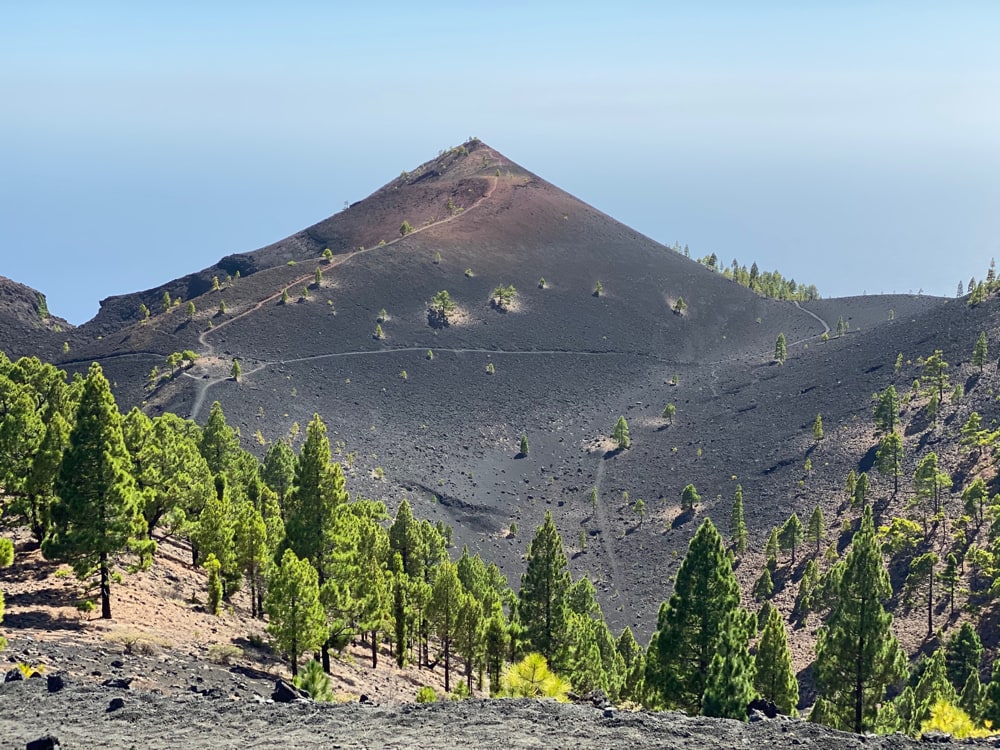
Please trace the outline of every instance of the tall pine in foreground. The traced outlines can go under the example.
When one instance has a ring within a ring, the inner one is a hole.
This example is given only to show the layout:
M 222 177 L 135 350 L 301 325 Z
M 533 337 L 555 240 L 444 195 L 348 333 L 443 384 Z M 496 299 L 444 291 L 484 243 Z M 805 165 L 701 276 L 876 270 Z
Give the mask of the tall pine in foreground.
M 58 501 L 51 506 L 52 524 L 50 533 L 43 543 L 45 557 L 68 561 L 79 579 L 89 578 L 95 571 L 99 574 L 102 619 L 112 618 L 110 596 L 111 574 L 115 558 L 142 529 L 138 495 L 130 470 L 131 462 L 124 441 L 119 410 L 100 366 L 95 362 L 89 369 L 69 441 L 55 485 Z
M 288 548 L 270 580 L 264 607 L 271 618 L 266 630 L 275 638 L 278 648 L 288 655 L 293 677 L 298 674 L 298 661 L 304 651 L 315 649 L 326 639 L 327 633 L 323 609 L 320 602 L 317 572 L 307 560 L 298 558 L 292 550 Z
M 540 653 L 556 670 L 562 666 L 558 662 L 567 637 L 568 615 L 566 597 L 571 581 L 567 566 L 567 559 L 560 536 L 550 513 L 546 512 L 543 524 L 539 526 L 533 539 L 528 548 L 525 572 L 522 576 L 517 609 L 518 619 L 524 628 L 528 650 Z
M 740 607 L 740 591 L 721 537 L 711 520 L 707 517 L 692 538 L 688 552 L 677 573 L 674 590 L 669 600 L 661 605 L 658 615 L 657 628 L 649 644 L 645 669 L 646 701 L 651 708 L 669 707 L 678 708 L 692 714 L 701 714 L 705 708 L 705 695 L 713 658 L 723 645 L 724 635 L 729 638 L 727 650 L 731 652 L 738 648 L 731 624 Z M 729 667 L 738 667 L 739 658 L 729 661 Z M 740 675 L 730 674 L 729 679 L 735 679 Z
M 892 618 L 883 605 L 892 595 L 891 585 L 876 536 L 870 506 L 865 506 L 859 531 L 855 534 L 835 591 L 831 592 L 832 609 L 817 643 L 816 672 L 821 714 L 826 722 L 837 728 L 860 733 L 874 728 L 878 705 L 883 699 L 886 687 L 905 674 L 905 658 L 891 629 Z
M 753 683 L 760 698 L 773 702 L 781 713 L 792 716 L 796 715 L 796 709 L 799 697 L 798 686 L 792 666 L 785 625 L 780 612 L 772 607 L 769 611 L 755 658 L 756 673 Z

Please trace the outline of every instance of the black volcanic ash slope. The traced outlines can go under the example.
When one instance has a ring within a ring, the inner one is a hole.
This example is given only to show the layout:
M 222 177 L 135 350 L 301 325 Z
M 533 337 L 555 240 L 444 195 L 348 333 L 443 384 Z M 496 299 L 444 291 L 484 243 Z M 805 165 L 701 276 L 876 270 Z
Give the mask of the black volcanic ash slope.
M 124 407 L 145 402 L 149 412 L 167 409 L 204 420 L 212 400 L 219 400 L 247 446 L 259 450 L 319 412 L 350 471 L 352 491 L 396 505 L 404 495 L 420 507 L 418 513 L 455 524 L 457 541 L 503 564 L 515 587 L 527 538 L 546 510 L 552 509 L 578 573 L 589 573 L 600 589 L 609 621 L 648 633 L 695 523 L 675 524 L 681 487 L 695 482 L 704 500 L 702 507 L 725 531 L 733 488 L 742 482 L 754 544 L 794 509 L 803 513 L 819 499 L 832 507 L 844 476 L 860 459 L 849 443 L 859 419 L 868 419 L 870 393 L 886 386 L 897 349 L 914 358 L 931 353 L 940 334 L 971 343 L 994 303 L 974 309 L 928 297 L 869 297 L 795 304 L 764 299 L 607 217 L 474 140 L 404 175 L 352 207 L 292 237 L 239 259 L 240 278 L 225 282 L 235 259 L 150 291 L 105 302 L 97 319 L 78 330 L 64 362 L 75 367 L 100 358 Z M 193 369 L 147 393 L 146 375 L 171 352 L 186 348 L 203 356 Z M 460 307 L 451 326 L 433 327 L 427 316 L 428 299 L 445 288 Z M 163 290 L 196 303 L 189 321 L 185 302 L 140 324 L 134 314 L 143 300 L 156 312 Z M 633 449 L 615 454 L 607 437 L 620 414 L 630 423 Z M 513 284 L 518 292 L 509 311 L 498 311 L 489 302 L 497 284 Z M 833 440 L 812 448 L 809 427 L 821 411 Z M 853 324 L 849 334 L 823 343 L 820 336 L 842 316 Z M 789 359 L 783 367 L 771 362 L 778 332 L 789 340 Z M 650 516 L 639 529 L 629 503 L 644 497 Z M 659 416 L 667 401 L 678 407 L 672 426 Z M 522 432 L 532 445 L 528 458 L 515 458 Z M 233 357 L 242 363 L 241 383 L 227 379 Z M 816 468 L 806 482 L 802 465 L 809 456 Z M 688 304 L 683 315 L 671 311 L 679 296 Z M 212 291 L 211 276 L 220 275 L 222 289 Z M 334 255 L 329 264 L 319 256 L 327 246 Z M 514 523 L 521 532 L 513 539 L 504 533 Z M 415 230 L 402 236 L 403 221 Z

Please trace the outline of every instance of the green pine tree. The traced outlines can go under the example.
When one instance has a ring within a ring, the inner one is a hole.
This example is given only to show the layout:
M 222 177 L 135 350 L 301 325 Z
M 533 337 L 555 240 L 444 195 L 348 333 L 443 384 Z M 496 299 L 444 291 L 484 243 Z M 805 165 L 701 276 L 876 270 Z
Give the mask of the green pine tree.
M 220 614 L 223 595 L 223 587 L 220 572 L 221 566 L 214 554 L 210 554 L 206 560 L 203 566 L 207 572 L 207 581 L 208 605 L 209 613 L 216 616 Z
M 860 528 L 855 535 L 838 579 L 832 583 L 831 611 L 817 643 L 816 675 L 819 695 L 825 701 L 830 722 L 834 727 L 861 733 L 874 727 L 877 710 L 887 687 L 904 674 L 905 658 L 891 629 L 892 617 L 884 608 L 884 603 L 893 594 L 875 531 L 870 507 L 865 506 Z
M 944 393 L 946 389 L 950 388 L 950 384 L 947 372 L 949 365 L 943 358 L 943 354 L 941 350 L 935 350 L 935 352 L 925 360 L 922 372 L 922 376 L 925 382 L 930 384 L 936 391 L 939 403 L 944 403 Z
M 323 609 L 320 603 L 317 572 L 307 560 L 301 560 L 289 548 L 284 554 L 278 567 L 269 581 L 265 609 L 271 618 L 266 630 L 275 638 L 279 650 L 287 654 L 289 658 L 293 677 L 297 675 L 299 658 L 303 652 L 317 648 L 327 637 Z
M 450 692 L 451 657 L 453 650 L 453 644 L 458 628 L 458 618 L 461 608 L 464 591 L 458 577 L 455 565 L 448 560 L 438 567 L 433 585 L 431 599 L 428 606 L 428 617 L 440 642 L 444 659 L 445 692 Z
M 899 484 L 899 477 L 902 473 L 903 441 L 897 432 L 888 432 L 882 439 L 876 455 L 876 468 L 881 472 L 893 477 L 893 498 L 898 494 Z
M 806 528 L 806 541 L 815 545 L 815 549 L 814 558 L 818 559 L 820 555 L 822 546 L 826 536 L 825 521 L 821 505 L 817 504 L 808 520 Z
M 650 642 L 645 668 L 647 703 L 652 707 L 675 707 L 692 714 L 700 714 L 705 706 L 705 695 L 709 670 L 713 657 L 721 646 L 724 632 L 739 608 L 740 592 L 720 535 L 710 519 L 706 518 L 693 537 L 687 554 L 678 571 L 673 592 L 669 600 L 661 604 L 657 620 L 657 629 Z
M 887 434 L 895 432 L 899 417 L 899 399 L 895 387 L 891 384 L 879 397 L 874 413 L 876 432 L 880 434 Z
M 774 703 L 782 713 L 795 717 L 799 696 L 798 684 L 793 670 L 784 621 L 776 608 L 771 608 L 757 650 L 755 661 L 756 672 L 754 682 L 754 686 L 759 696 Z
M 682 512 L 693 510 L 695 506 L 701 499 L 694 485 L 692 484 L 687 484 L 683 489 L 681 495 L 681 508 Z
M 525 571 L 522 575 L 517 610 L 518 619 L 525 629 L 525 637 L 529 650 L 536 651 L 544 656 L 549 663 L 559 664 L 567 634 L 567 593 L 570 586 L 570 575 L 567 569 L 567 558 L 563 548 L 562 541 L 550 513 L 546 512 L 543 524 L 537 528 L 536 533 L 528 548 Z
M 796 560 L 796 549 L 802 540 L 803 532 L 803 528 L 800 520 L 794 511 L 782 526 L 778 533 L 779 548 L 783 551 L 789 551 L 791 554 L 791 565 L 794 567 Z
M 982 374 L 986 362 L 988 358 L 988 347 L 986 334 L 983 330 L 979 335 L 975 345 L 971 361 L 972 365 L 978 367 Z
M 111 619 L 111 574 L 115 559 L 142 530 L 138 494 L 130 470 L 130 461 L 122 433 L 121 418 L 108 382 L 99 364 L 95 363 L 90 366 L 83 388 L 75 420 L 54 489 L 59 499 L 51 507 L 52 525 L 50 533 L 42 543 L 45 557 L 66 560 L 81 580 L 98 572 L 103 619 Z
M 787 348 L 785 335 L 783 332 L 778 334 L 775 345 L 774 360 L 780 364 L 784 364 L 787 354 Z
M 823 423 L 821 414 L 817 414 L 813 424 L 813 435 L 816 442 L 820 442 L 823 438 L 824 434 L 823 427 Z
M 777 527 L 772 527 L 771 531 L 765 546 L 765 556 L 767 568 L 772 571 L 777 567 L 777 559 L 779 551 L 779 532 Z
M 615 440 L 619 450 L 628 449 L 631 445 L 631 439 L 629 433 L 629 428 L 624 416 L 620 416 L 615 424 L 613 432 L 613 439 Z
M 704 696 L 702 714 L 712 717 L 746 720 L 748 705 L 754 696 L 755 663 L 748 650 L 748 641 L 754 629 L 754 617 L 744 610 L 736 608 L 726 616 L 717 651 L 710 662 Z
M 745 522 L 743 504 L 743 492 L 742 485 L 738 484 L 735 491 L 734 496 L 731 520 L 731 545 L 736 555 L 742 555 L 746 552 L 747 546 L 747 527 Z
M 965 621 L 959 630 L 954 632 L 948 641 L 945 652 L 945 659 L 948 679 L 957 690 L 963 687 L 971 674 L 978 674 L 984 650 L 983 645 L 971 622 Z
M 753 597 L 759 601 L 763 601 L 767 600 L 771 597 L 774 588 L 770 570 L 766 565 L 762 570 L 761 574 L 756 581 L 753 587 L 752 592 Z

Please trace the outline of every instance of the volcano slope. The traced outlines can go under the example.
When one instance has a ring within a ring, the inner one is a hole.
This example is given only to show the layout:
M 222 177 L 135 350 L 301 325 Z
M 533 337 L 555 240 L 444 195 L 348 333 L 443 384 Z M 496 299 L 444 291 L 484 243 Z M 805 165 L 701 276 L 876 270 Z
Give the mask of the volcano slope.
M 962 302 L 918 296 L 874 296 L 796 304 L 765 299 L 611 219 L 527 171 L 479 141 L 471 141 L 399 177 L 359 203 L 295 236 L 147 292 L 106 300 L 98 317 L 70 334 L 70 352 L 57 363 L 76 370 L 98 359 L 113 382 L 122 408 L 140 404 L 151 413 L 168 410 L 203 421 L 216 399 L 249 446 L 259 451 L 317 413 L 324 417 L 355 494 L 385 500 L 391 511 L 406 496 L 420 515 L 453 524 L 457 543 L 500 563 L 516 588 L 527 536 L 551 509 L 572 557 L 572 572 L 595 580 L 610 624 L 648 636 L 696 522 L 678 512 L 681 488 L 694 482 L 703 498 L 694 516 L 710 514 L 725 531 L 734 487 L 742 483 L 752 547 L 760 548 L 771 526 L 822 501 L 832 512 L 839 504 L 844 477 L 871 447 L 870 398 L 874 390 L 915 377 L 916 365 L 892 372 L 897 350 L 914 360 L 938 348 L 966 361 L 978 330 L 996 322 L 995 300 L 971 309 Z M 201 355 L 196 365 L 151 387 L 146 375 L 172 352 L 188 349 Z M 448 326 L 428 318 L 428 301 L 446 289 L 458 306 Z M 633 447 L 618 452 L 608 436 L 620 414 L 629 421 Z M 518 292 L 506 310 L 490 303 L 497 285 L 513 285 Z M 789 357 L 783 366 L 772 361 L 777 334 L 787 337 Z M 822 412 L 829 438 L 815 446 L 810 425 Z M 186 301 L 161 312 L 163 292 Z M 631 506 L 644 498 L 648 517 L 639 520 Z M 666 403 L 677 405 L 672 424 L 660 416 Z M 234 357 L 242 364 L 239 382 L 229 378 Z M 146 322 L 139 319 L 140 302 L 155 312 Z M 518 456 L 521 434 L 529 440 L 529 455 Z M 842 317 L 851 329 L 838 338 L 835 324 Z M 679 297 L 688 305 L 681 314 L 673 311 Z

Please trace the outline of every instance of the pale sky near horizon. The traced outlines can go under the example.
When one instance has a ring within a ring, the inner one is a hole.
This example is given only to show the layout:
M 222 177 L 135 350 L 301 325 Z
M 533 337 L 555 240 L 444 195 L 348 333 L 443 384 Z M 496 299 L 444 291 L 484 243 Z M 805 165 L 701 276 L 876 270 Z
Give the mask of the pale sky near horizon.
M 1000 243 L 1000 2 L 543 2 L 484 3 L 322 2 L 36 2 L 0 5 L 0 273 L 46 293 L 51 311 L 79 324 L 96 314 L 99 299 L 151 287 L 289 235 L 360 199 L 401 173 L 474 135 L 531 171 L 660 242 L 689 244 L 693 255 L 717 254 L 817 285 L 824 297 L 896 291 L 954 295 L 958 281 L 983 276 Z

